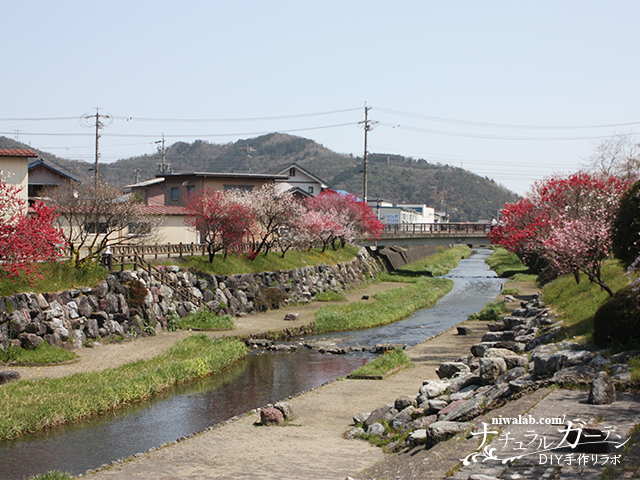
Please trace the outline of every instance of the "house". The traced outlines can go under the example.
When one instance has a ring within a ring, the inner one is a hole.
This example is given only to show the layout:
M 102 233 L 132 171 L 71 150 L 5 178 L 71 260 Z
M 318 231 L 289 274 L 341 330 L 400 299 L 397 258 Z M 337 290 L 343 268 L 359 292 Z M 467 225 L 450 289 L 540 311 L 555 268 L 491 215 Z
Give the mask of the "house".
M 4 182 L 10 185 L 15 185 L 22 188 L 18 195 L 25 203 L 25 214 L 28 207 L 28 171 L 29 159 L 33 158 L 37 158 L 37 154 L 28 149 L 0 149 L 0 170 L 3 174 L 3 178 Z
M 42 191 L 48 187 L 58 186 L 66 181 L 70 181 L 79 183 L 79 180 L 53 166 L 48 164 L 43 159 L 38 159 L 28 164 L 28 193 L 29 203 L 31 204 L 36 200 L 42 199 Z
M 165 206 L 165 201 L 164 194 L 165 196 L 164 177 L 159 177 L 153 179 L 138 183 L 124 186 L 126 192 L 130 192 L 134 195 L 138 195 L 142 200 L 145 205 L 152 206 Z
M 371 200 L 367 202 L 371 208 L 375 210 L 377 218 L 385 225 L 398 224 L 412 224 L 435 223 L 435 213 L 434 209 L 423 204 L 397 204 L 383 200 Z
M 307 170 L 296 164 L 292 164 L 282 165 L 273 170 L 273 173 L 277 175 L 286 175 L 287 179 L 277 179 L 276 182 L 282 191 L 291 191 L 295 195 L 301 197 L 317 195 L 327 189 L 333 189 L 333 187 L 323 180 Z
M 190 173 L 183 173 L 164 175 L 164 206 L 185 206 L 185 200 L 197 191 L 202 189 L 209 188 L 213 190 L 229 190 L 250 191 L 254 189 L 259 188 L 266 184 L 282 181 L 288 179 L 287 175 L 271 174 L 241 173 L 222 173 L 200 172 L 194 172 Z

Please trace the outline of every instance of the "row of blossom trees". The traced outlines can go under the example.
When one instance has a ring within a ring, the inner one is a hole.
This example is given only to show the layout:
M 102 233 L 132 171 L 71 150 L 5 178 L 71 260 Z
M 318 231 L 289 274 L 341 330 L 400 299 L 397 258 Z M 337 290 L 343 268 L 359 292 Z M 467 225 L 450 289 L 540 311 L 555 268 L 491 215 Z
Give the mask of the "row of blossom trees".
M 186 223 L 200 232 L 201 242 L 207 245 L 209 260 L 213 261 L 215 254 L 221 250 L 225 255 L 231 252 L 245 250 L 248 243 L 251 251 L 249 258 L 256 258 L 259 253 L 268 251 L 276 247 L 281 250 L 283 255 L 290 249 L 304 249 L 321 244 L 323 251 L 331 245 L 335 248 L 353 240 L 358 236 L 377 239 L 383 227 L 367 204 L 358 200 L 353 195 L 327 191 L 303 201 L 296 199 L 290 191 L 279 191 L 276 185 L 268 184 L 251 192 L 219 191 L 208 189 L 199 190 L 188 202 Z
M 500 245 L 517 254 L 527 266 L 534 267 L 541 261 L 552 266 L 555 272 L 561 275 L 572 274 L 579 280 L 579 274 L 586 274 L 590 280 L 612 295 L 611 289 L 603 282 L 601 272 L 602 263 L 611 254 L 611 229 L 622 193 L 629 187 L 630 180 L 621 180 L 615 177 L 605 177 L 583 172 L 579 172 L 563 177 L 553 177 L 534 184 L 529 193 L 519 202 L 505 205 L 502 210 L 500 222 L 491 232 L 489 236 L 492 242 Z

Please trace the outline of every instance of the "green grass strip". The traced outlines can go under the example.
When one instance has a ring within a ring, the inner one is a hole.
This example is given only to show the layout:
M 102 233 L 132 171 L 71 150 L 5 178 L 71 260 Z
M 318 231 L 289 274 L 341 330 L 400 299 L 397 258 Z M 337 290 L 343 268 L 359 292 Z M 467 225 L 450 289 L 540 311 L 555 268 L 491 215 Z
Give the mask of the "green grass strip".
M 453 268 L 457 266 L 461 259 L 465 258 L 471 254 L 472 250 L 467 246 L 457 246 L 447 250 L 441 250 L 436 254 L 412 263 L 390 273 L 383 272 L 378 279 L 380 281 L 385 281 L 409 283 L 414 283 L 425 277 L 433 277 L 445 275 Z
M 6 384 L 0 388 L 0 440 L 9 438 L 51 426 L 74 421 L 101 412 L 112 410 L 123 404 L 140 401 L 175 385 L 206 376 L 222 370 L 245 356 L 248 348 L 238 339 L 224 340 L 212 340 L 204 334 L 197 334 L 180 341 L 165 353 L 148 360 L 142 360 L 97 372 L 79 373 L 59 378 L 22 381 Z
M 348 377 L 351 378 L 371 378 L 380 379 L 384 378 L 387 374 L 404 366 L 409 366 L 413 364 L 406 352 L 401 348 L 395 348 L 395 349 L 382 355 L 370 362 L 351 373 Z
M 20 364 L 24 365 L 51 364 L 71 361 L 79 358 L 77 354 L 60 347 L 51 346 L 47 342 L 43 342 L 34 349 L 25 349 L 18 347 L 11 346 L 5 351 L 0 350 L 0 363 Z
M 517 274 L 527 274 L 529 269 L 524 265 L 519 257 L 515 254 L 510 252 L 506 249 L 498 246 L 494 251 L 485 261 L 498 276 L 502 278 L 510 278 Z
M 433 305 L 439 299 L 451 290 L 454 281 L 442 278 L 424 279 L 408 286 L 380 292 L 373 295 L 373 300 L 343 304 L 329 305 L 318 310 L 313 323 L 314 331 L 321 333 L 364 329 L 387 324 L 403 319 L 420 309 Z

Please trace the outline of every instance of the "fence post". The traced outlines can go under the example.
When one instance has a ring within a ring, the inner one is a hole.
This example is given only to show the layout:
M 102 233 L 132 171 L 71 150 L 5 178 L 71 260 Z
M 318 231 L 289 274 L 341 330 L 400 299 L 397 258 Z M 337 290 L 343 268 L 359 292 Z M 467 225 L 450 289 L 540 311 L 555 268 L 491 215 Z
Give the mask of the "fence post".
M 182 258 L 182 251 L 183 251 L 182 249 L 183 245 L 181 241 L 179 244 L 179 258 Z

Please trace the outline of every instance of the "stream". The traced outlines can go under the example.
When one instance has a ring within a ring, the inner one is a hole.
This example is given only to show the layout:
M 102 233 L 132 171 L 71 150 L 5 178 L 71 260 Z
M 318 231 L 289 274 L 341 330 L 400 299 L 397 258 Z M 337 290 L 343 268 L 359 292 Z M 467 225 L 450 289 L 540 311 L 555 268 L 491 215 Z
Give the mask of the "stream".
M 219 374 L 172 389 L 150 400 L 141 402 L 77 423 L 66 425 L 0 442 L 0 479 L 20 479 L 52 470 L 66 471 L 74 475 L 201 431 L 254 409 L 306 391 L 348 374 L 373 358 L 373 354 L 359 353 L 338 356 L 321 354 L 314 350 L 300 348 L 295 353 L 252 352 L 245 359 Z M 379 343 L 406 343 L 409 347 L 418 344 L 465 320 L 469 314 L 480 310 L 500 293 L 503 281 L 483 263 L 492 250 L 474 250 L 472 255 L 463 261 L 446 276 L 454 281 L 454 288 L 433 307 L 420 310 L 406 319 L 389 325 L 366 330 L 305 337 L 305 341 L 330 341 L 341 346 L 372 345 Z

